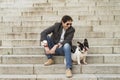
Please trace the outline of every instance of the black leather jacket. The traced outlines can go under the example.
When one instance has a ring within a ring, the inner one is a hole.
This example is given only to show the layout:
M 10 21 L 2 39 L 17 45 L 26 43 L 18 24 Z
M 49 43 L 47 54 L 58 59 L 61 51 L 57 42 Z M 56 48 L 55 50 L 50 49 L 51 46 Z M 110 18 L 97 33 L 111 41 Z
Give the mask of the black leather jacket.
M 53 40 L 54 43 L 57 44 L 59 41 L 62 33 L 62 29 L 64 28 L 62 27 L 62 23 L 56 23 L 52 26 L 44 30 L 44 31 L 41 32 L 41 39 L 40 39 L 41 41 L 46 40 L 47 35 L 48 36 L 48 34 L 51 34 L 51 37 Z M 66 30 L 65 35 L 64 35 L 64 41 L 62 43 L 64 45 L 65 43 L 69 43 L 72 46 L 72 40 L 74 36 L 75 29 L 72 26 Z M 51 33 L 52 33 L 52 34 Z

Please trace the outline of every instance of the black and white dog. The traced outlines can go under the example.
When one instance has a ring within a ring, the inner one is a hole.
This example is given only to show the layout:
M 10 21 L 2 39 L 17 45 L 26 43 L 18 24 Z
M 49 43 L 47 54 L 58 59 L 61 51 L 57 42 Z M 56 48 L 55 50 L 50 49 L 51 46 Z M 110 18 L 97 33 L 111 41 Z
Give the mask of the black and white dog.
M 78 64 L 81 64 L 80 60 L 81 62 L 82 60 L 83 64 L 87 64 L 86 60 L 86 56 L 88 53 L 89 46 L 87 38 L 86 40 L 85 38 L 83 43 L 79 42 L 77 42 L 78 45 L 77 46 L 73 46 L 71 57 L 73 62 L 74 64 L 74 62 Z M 65 65 L 66 63 L 65 58 L 64 60 Z

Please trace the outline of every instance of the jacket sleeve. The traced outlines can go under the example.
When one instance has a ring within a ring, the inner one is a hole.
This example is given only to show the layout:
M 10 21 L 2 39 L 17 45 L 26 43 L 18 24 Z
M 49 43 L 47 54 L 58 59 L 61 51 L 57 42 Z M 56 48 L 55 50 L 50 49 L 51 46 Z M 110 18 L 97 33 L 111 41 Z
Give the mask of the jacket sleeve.
M 46 39 L 48 35 L 49 34 L 53 32 L 55 28 L 55 23 L 54 25 L 44 30 L 40 33 L 41 36 L 40 41 L 46 40 Z

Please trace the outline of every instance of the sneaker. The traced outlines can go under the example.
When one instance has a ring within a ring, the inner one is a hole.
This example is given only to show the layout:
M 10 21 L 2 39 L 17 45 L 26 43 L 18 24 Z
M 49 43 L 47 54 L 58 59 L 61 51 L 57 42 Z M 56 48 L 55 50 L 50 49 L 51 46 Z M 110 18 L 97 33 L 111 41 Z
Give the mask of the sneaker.
M 48 59 L 48 61 L 44 63 L 44 66 L 46 66 L 54 64 L 54 61 L 52 59 Z
M 71 78 L 72 77 L 72 73 L 71 69 L 67 68 L 69 69 L 66 69 L 66 76 L 67 78 Z

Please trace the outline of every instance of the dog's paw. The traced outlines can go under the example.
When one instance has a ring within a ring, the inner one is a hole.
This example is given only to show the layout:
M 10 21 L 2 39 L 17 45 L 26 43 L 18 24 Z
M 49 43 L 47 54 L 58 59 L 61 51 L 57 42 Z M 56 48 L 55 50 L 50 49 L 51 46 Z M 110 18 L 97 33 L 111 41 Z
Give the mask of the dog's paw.
M 87 65 L 87 62 L 82 63 L 86 65 Z
M 81 65 L 81 63 L 78 63 L 78 65 Z

